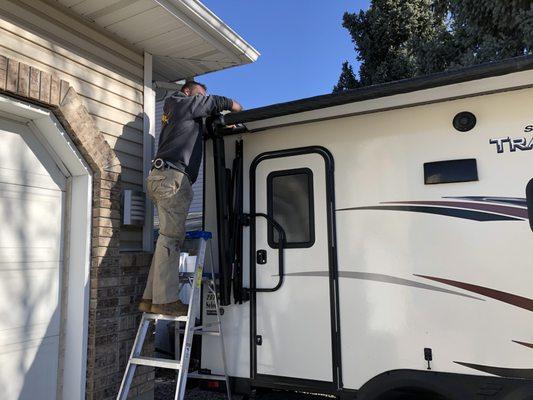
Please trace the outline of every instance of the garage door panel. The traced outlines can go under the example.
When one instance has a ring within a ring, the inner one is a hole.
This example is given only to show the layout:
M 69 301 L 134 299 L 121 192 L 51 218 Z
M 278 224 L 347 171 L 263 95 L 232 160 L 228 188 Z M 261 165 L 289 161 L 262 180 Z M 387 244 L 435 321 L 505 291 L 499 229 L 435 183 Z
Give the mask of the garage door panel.
M 14 185 L 33 188 L 37 188 L 50 189 L 50 179 L 46 179 L 48 177 L 37 174 L 31 173 L 24 173 L 20 170 L 14 168 L 10 168 L 0 167 L 0 181 Z
M 46 322 L 38 323 L 26 326 L 19 326 L 9 329 L 3 330 L 0 336 L 0 354 L 4 354 L 10 352 L 18 352 L 22 350 L 26 347 L 35 345 L 42 342 L 43 338 L 56 336 L 59 337 L 58 324 L 47 321 Z
M 0 258 L 3 260 L 0 263 L 0 271 L 6 269 L 15 270 L 13 269 L 22 270 L 44 268 L 40 263 L 61 262 L 60 249 L 52 247 L 20 248 L 19 244 L 22 240 L 15 243 L 0 243 Z
M 3 288 L 0 292 L 0 303 L 9 306 L 0 308 L 0 331 L 20 329 L 19 338 L 22 343 L 34 334 L 33 326 L 47 323 L 52 331 L 51 334 L 59 334 L 59 300 L 59 268 L 49 270 L 29 270 L 22 273 L 16 270 L 0 272 L 0 278 Z
M 19 187 L 3 184 L 0 188 L 0 214 L 3 222 L 0 226 L 0 252 L 1 262 L 57 261 L 61 259 L 61 243 L 62 237 L 61 233 L 63 222 L 63 201 L 64 193 L 60 191 L 43 190 Z
M 33 270 L 56 269 L 60 269 L 61 267 L 62 260 L 52 260 L 46 261 L 40 260 L 41 256 L 34 258 L 39 258 L 38 260 L 30 261 L 23 261 L 17 260 L 8 262 L 0 261 L 0 274 L 1 274 L 7 271 L 14 271 L 17 273 L 22 270 Z
M 59 336 L 53 336 L 27 342 L 22 346 L 18 345 L 10 346 L 0 349 L 0 364 L 2 367 L 2 372 L 0 375 L 0 398 L 5 399 L 30 400 L 35 400 L 38 393 L 38 399 L 56 399 L 56 389 L 57 385 L 55 372 L 58 368 L 58 362 L 57 351 L 59 344 Z
M 0 195 L 2 199 L 8 200 L 16 200 L 29 202 L 35 199 L 40 201 L 49 203 L 51 205 L 65 192 L 59 189 L 41 188 L 34 186 L 22 185 L 17 182 L 13 183 L 9 183 L 4 181 L 0 181 Z
M 37 393 L 40 400 L 56 399 L 61 311 L 61 283 L 63 263 L 63 230 L 65 214 L 66 180 L 54 160 L 27 126 L 0 119 L 0 217 L 2 221 L 0 230 L 0 399 L 35 399 Z
M 42 146 L 38 140 L 25 125 L 9 123 L 0 118 L 0 136 L 2 143 L 0 147 L 0 181 L 21 185 L 64 190 L 66 186 L 66 180 L 52 158 Z M 2 128 L 1 124 L 9 125 L 10 131 Z

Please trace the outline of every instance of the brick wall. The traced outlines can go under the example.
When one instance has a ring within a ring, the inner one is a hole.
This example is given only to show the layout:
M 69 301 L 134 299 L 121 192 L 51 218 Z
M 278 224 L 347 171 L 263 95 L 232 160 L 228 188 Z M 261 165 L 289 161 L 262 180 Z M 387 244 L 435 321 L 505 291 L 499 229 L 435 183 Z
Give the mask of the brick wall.
M 105 399 L 114 399 L 118 391 L 139 324 L 141 315 L 137 309 L 138 304 L 142 296 L 151 260 L 151 254 L 145 253 L 120 253 L 117 257 L 105 258 L 105 262 L 91 272 L 97 277 L 91 280 L 91 299 L 98 299 L 91 309 L 89 347 L 90 358 L 93 362 L 92 368 L 88 369 L 88 381 L 93 385 L 86 399 L 98 400 Z M 130 391 L 129 398 L 134 398 L 146 393 L 153 391 L 154 377 L 153 368 L 143 367 L 138 367 Z M 148 335 L 145 347 L 145 354 L 153 354 L 153 335 Z
M 118 334 L 119 347 L 118 351 L 119 359 L 119 370 L 123 372 L 132 348 L 134 339 L 140 322 L 141 314 L 137 311 L 137 306 L 142 296 L 147 278 L 152 255 L 145 253 L 122 253 L 119 262 L 120 267 L 119 288 L 118 294 L 120 315 Z M 153 391 L 154 385 L 154 369 L 150 367 L 145 367 L 141 366 L 137 368 L 129 398 L 132 398 L 143 393 Z M 154 335 L 148 334 L 144 351 L 145 355 L 152 355 L 154 348 Z
M 92 170 L 93 174 L 92 231 L 91 244 L 90 293 L 87 362 L 86 400 L 115 400 L 140 319 L 137 308 L 145 283 L 152 254 L 140 253 L 119 253 L 120 233 L 121 164 L 116 155 L 97 128 L 79 96 L 69 83 L 43 71 L 0 55 L 0 93 L 50 108 L 54 113 Z M 150 368 L 138 368 L 131 391 L 130 399 L 153 391 L 154 371 Z M 146 351 L 151 353 L 154 343 L 148 341 Z

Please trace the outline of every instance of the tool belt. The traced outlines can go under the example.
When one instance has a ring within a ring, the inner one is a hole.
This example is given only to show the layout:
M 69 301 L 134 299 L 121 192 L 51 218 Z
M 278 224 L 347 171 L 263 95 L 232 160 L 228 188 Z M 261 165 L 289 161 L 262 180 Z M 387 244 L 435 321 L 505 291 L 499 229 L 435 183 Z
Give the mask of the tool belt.
M 166 161 L 160 158 L 158 158 L 152 161 L 151 169 L 156 169 L 160 170 L 169 169 L 174 169 L 180 171 L 180 169 L 174 164 L 168 161 Z

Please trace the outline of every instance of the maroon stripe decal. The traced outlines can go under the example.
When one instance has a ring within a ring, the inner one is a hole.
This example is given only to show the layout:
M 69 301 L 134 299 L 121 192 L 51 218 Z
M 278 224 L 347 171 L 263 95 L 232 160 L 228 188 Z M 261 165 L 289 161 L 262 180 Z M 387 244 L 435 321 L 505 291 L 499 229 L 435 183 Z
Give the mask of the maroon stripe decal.
M 456 287 L 492 298 L 514 306 L 528 310 L 533 312 L 533 299 L 485 287 L 462 282 L 441 278 L 429 276 L 414 274 L 416 276 Z
M 421 205 L 439 206 L 452 207 L 456 207 L 474 210 L 486 211 L 520 218 L 527 219 L 528 217 L 527 209 L 494 204 L 464 202 L 448 201 L 398 201 L 396 202 L 383 202 L 380 204 L 398 204 Z
M 533 343 L 521 342 L 522 341 L 511 340 L 515 343 L 519 344 L 523 346 L 528 347 L 533 349 Z

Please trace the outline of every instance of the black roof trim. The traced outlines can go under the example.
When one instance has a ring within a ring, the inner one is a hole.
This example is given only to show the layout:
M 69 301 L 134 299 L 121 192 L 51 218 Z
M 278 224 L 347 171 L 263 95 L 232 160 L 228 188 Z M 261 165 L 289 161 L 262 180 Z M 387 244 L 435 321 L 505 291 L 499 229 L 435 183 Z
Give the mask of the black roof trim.
M 338 93 L 322 95 L 248 110 L 238 113 L 225 115 L 225 124 L 243 123 L 260 120 L 340 105 L 410 92 L 485 78 L 533 69 L 533 55 L 527 55 L 499 61 L 491 62 L 433 74 L 354 89 Z

